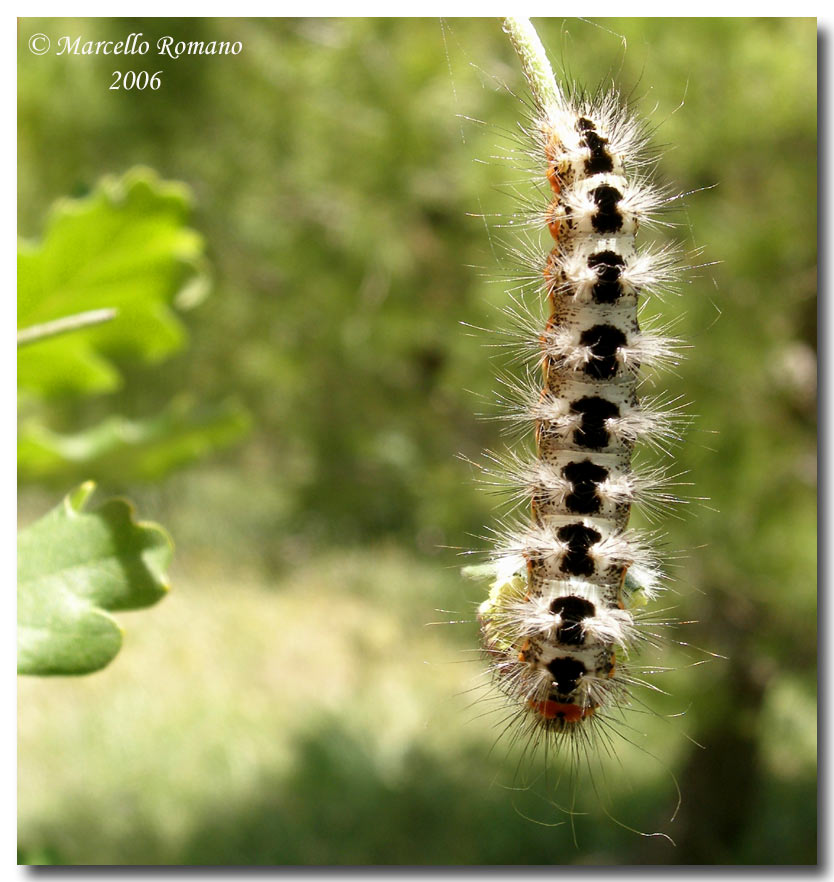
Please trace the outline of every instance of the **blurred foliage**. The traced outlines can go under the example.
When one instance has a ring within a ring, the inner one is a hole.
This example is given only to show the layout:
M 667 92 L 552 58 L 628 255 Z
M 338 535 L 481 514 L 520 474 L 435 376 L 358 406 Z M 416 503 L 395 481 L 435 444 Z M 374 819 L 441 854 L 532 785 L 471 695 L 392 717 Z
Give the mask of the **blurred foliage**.
M 75 410 L 75 422 L 88 411 L 76 408 L 77 397 L 111 392 L 122 384 L 121 366 L 137 361 L 157 364 L 185 345 L 186 333 L 173 308 L 190 308 L 200 303 L 209 290 L 203 238 L 184 225 L 190 210 L 190 193 L 182 183 L 161 182 L 153 171 L 137 167 L 122 177 L 104 177 L 86 199 L 59 199 L 51 208 L 42 242 L 21 241 L 18 252 L 18 326 L 36 340 L 18 349 L 18 381 L 21 409 L 18 439 L 18 475 L 21 480 L 49 481 L 57 486 L 86 478 L 92 469 L 98 479 L 125 486 L 136 480 L 153 480 L 211 450 L 237 441 L 249 428 L 248 413 L 232 400 L 198 409 L 182 394 L 159 413 L 132 420 L 122 416 L 108 416 L 93 425 L 71 432 L 57 432 L 48 424 Z M 52 336 L 42 336 L 51 323 L 100 310 L 110 310 L 113 317 L 100 324 Z
M 164 570 L 169 565 L 173 549 L 171 540 L 159 526 L 134 522 L 132 508 L 123 500 L 112 499 L 92 513 L 84 509 L 96 486 L 91 481 L 75 489 L 53 510 L 18 534 L 18 673 L 39 675 L 84 674 L 101 669 L 115 657 L 122 645 L 122 630 L 108 611 L 130 610 L 151 606 L 167 592 Z
M 208 452 L 235 442 L 248 431 L 251 421 L 249 414 L 233 401 L 198 409 L 186 395 L 172 400 L 160 413 L 141 420 L 130 420 L 120 416 L 107 417 L 95 425 L 73 434 L 57 434 L 39 420 L 27 420 L 20 425 L 18 436 L 18 476 L 23 481 L 54 479 L 74 475 L 79 478 L 94 468 L 97 475 L 112 484 L 128 481 L 151 481 L 159 478 L 176 468 L 200 458 Z
M 204 402 L 238 397 L 255 418 L 251 442 L 144 490 L 142 504 L 171 526 L 182 550 L 184 592 L 151 614 L 168 623 L 167 636 L 140 633 L 123 654 L 124 672 L 106 671 L 61 701 L 50 683 L 25 683 L 21 690 L 21 844 L 51 862 L 127 862 L 798 863 L 815 862 L 816 542 L 816 25 L 812 19 L 725 19 L 538 20 L 556 65 L 583 84 L 614 80 L 657 127 L 661 176 L 689 194 L 665 231 L 699 263 L 677 295 L 646 307 L 694 345 L 675 375 L 659 377 L 655 390 L 692 401 L 696 422 L 675 457 L 694 483 L 691 515 L 662 522 L 667 546 L 685 551 L 674 570 L 673 616 L 693 622 L 676 635 L 728 658 L 695 668 L 703 653 L 669 650 L 668 692 L 650 706 L 684 721 L 635 717 L 640 745 L 670 765 L 684 791 L 680 816 L 666 827 L 678 848 L 636 836 L 608 821 L 578 822 L 578 849 L 568 827 L 539 827 L 507 790 L 518 753 L 486 755 L 499 717 L 466 727 L 458 705 L 425 731 L 434 708 L 480 667 L 448 665 L 427 679 L 421 662 L 475 647 L 475 633 L 424 635 L 432 606 L 464 610 L 446 618 L 469 618 L 480 593 L 457 578 L 454 547 L 469 547 L 493 520 L 495 500 L 477 490 L 466 458 L 503 445 L 498 426 L 475 415 L 496 412 L 494 374 L 509 364 L 490 336 L 459 326 L 502 327 L 514 235 L 494 215 L 514 211 L 514 194 L 536 194 L 505 158 L 517 130 L 522 77 L 497 20 L 22 19 L 21 46 L 36 32 L 119 40 L 138 30 L 148 39 L 242 40 L 240 56 L 125 59 L 19 54 L 19 182 L 21 231 L 36 236 L 47 204 L 64 193 L 89 194 L 100 176 L 143 163 L 189 185 L 217 278 L 212 298 L 182 317 L 193 342 L 187 357 L 174 355 L 164 373 L 142 363 L 121 367 L 127 382 L 106 399 L 127 420 L 162 410 L 175 387 Z M 629 787 L 610 773 L 614 816 L 641 831 L 659 829 L 675 804 L 661 766 L 635 752 Z M 102 417 L 102 400 L 52 404 L 50 430 L 70 434 Z M 160 92 L 110 92 L 111 70 L 129 67 L 163 70 Z M 135 679 L 161 649 L 171 651 L 164 691 Z M 122 675 L 155 721 L 148 731 L 125 693 L 95 682 Z M 103 462 L 89 475 L 118 490 L 118 477 Z M 44 505 L 34 485 L 22 497 L 24 513 Z M 119 749 L 87 753 L 88 736 L 94 736 Z M 200 622 L 173 620 L 175 599 Z M 358 604 L 361 628 L 340 604 Z M 166 759 L 154 748 L 160 738 L 172 748 Z M 240 609 L 242 578 L 253 583 Z

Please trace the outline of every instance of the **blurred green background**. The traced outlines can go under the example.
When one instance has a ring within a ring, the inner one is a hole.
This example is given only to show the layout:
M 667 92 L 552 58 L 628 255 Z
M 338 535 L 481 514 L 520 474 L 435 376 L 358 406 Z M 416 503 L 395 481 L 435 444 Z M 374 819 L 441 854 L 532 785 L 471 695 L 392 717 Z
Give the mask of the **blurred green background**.
M 19 28 L 19 223 L 22 236 L 38 237 L 53 199 L 88 193 L 100 176 L 143 164 L 192 188 L 196 206 L 191 225 L 206 237 L 214 281 L 210 298 L 185 316 L 191 345 L 162 365 L 126 365 L 124 387 L 96 401 L 55 402 L 45 416 L 57 427 L 80 429 L 110 410 L 137 417 L 157 412 L 182 389 L 204 402 L 233 400 L 252 414 L 252 431 L 240 444 L 151 483 L 88 470 L 106 492 L 128 492 L 141 514 L 166 524 L 177 542 L 172 594 L 156 608 L 125 616 L 126 646 L 108 669 L 87 677 L 19 681 L 19 834 L 21 861 L 34 863 L 319 864 L 813 863 L 816 859 L 816 21 L 809 19 L 536 20 L 555 63 L 583 85 L 615 81 L 657 128 L 661 177 L 690 194 L 662 232 L 702 265 L 676 293 L 648 306 L 692 344 L 684 363 L 654 389 L 685 397 L 697 419 L 675 456 L 702 502 L 660 525 L 676 558 L 669 614 L 687 621 L 658 662 L 676 669 L 654 679 L 669 695 L 647 695 L 622 733 L 629 739 L 598 784 L 605 797 L 585 792 L 575 837 L 541 773 L 541 755 L 516 775 L 523 745 L 494 744 L 503 714 L 473 686 L 483 682 L 473 615 L 482 588 L 459 579 L 459 548 L 480 548 L 497 506 L 463 459 L 503 445 L 499 424 L 475 416 L 496 411 L 494 373 L 507 365 L 488 335 L 461 326 L 500 327 L 510 262 L 500 249 L 513 235 L 476 216 L 514 211 L 513 191 L 531 189 L 506 159 L 525 94 L 517 62 L 497 20 L 22 19 Z M 119 40 L 136 30 L 148 39 L 241 40 L 239 56 L 126 59 L 32 55 L 26 47 L 33 33 Z M 21 523 L 52 507 L 70 484 L 21 482 Z M 109 91 L 112 69 L 163 70 L 159 92 Z M 606 818 L 600 803 L 629 828 L 668 832 L 677 843 L 642 837 Z M 684 799 L 673 824 L 674 774 Z

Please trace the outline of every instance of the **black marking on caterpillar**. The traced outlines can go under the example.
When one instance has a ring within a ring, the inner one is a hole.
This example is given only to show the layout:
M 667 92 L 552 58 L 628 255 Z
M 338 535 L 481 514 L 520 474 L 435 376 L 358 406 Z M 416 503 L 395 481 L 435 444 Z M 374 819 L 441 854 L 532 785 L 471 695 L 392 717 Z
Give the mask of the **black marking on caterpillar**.
M 592 254 L 588 257 L 587 264 L 590 269 L 594 271 L 597 281 L 594 282 L 592 292 L 595 301 L 600 304 L 614 303 L 623 293 L 623 289 L 620 279 L 625 263 L 624 257 L 610 249 Z
M 571 486 L 571 491 L 566 495 L 565 506 L 571 513 L 584 514 L 598 513 L 602 505 L 602 500 L 598 492 L 599 487 L 609 474 L 607 469 L 594 463 L 589 458 L 578 462 L 572 461 L 562 469 L 562 474 Z
M 597 324 L 581 332 L 579 343 L 590 350 L 590 359 L 583 369 L 585 373 L 596 379 L 609 379 L 616 374 L 619 366 L 617 356 L 618 350 L 627 344 L 627 336 L 618 328 L 609 324 Z

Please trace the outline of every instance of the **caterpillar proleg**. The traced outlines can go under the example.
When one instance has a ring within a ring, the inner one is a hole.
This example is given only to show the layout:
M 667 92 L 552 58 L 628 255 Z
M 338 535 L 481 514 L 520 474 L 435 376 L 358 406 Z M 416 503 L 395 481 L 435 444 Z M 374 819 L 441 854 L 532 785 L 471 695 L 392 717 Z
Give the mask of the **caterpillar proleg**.
M 666 328 L 639 323 L 638 314 L 645 295 L 660 292 L 676 277 L 677 261 L 672 249 L 639 246 L 637 230 L 655 220 L 659 209 L 674 198 L 653 183 L 647 131 L 612 91 L 588 95 L 571 88 L 569 95 L 559 89 L 540 41 L 528 19 L 506 19 L 504 27 L 518 53 L 533 99 L 533 115 L 523 127 L 547 202 L 529 212 L 531 225 L 551 239 L 548 249 L 532 258 L 546 315 L 539 326 L 518 298 L 505 310 L 517 325 L 518 347 L 528 367 L 526 382 L 503 381 L 511 391 L 500 396 L 507 407 L 503 418 L 533 433 L 533 455 L 491 456 L 522 512 L 499 529 L 488 567 L 475 569 L 490 579 L 489 597 L 478 607 L 482 642 L 494 679 L 523 728 L 556 744 L 588 745 L 590 731 L 610 732 L 610 720 L 632 701 L 632 688 L 641 680 L 628 661 L 655 637 L 638 610 L 662 591 L 664 577 L 650 536 L 628 527 L 633 503 L 655 517 L 677 499 L 668 491 L 675 482 L 662 467 L 635 470 L 634 447 L 643 442 L 664 452 L 679 435 L 680 403 L 641 394 L 641 370 L 676 364 L 681 344 Z

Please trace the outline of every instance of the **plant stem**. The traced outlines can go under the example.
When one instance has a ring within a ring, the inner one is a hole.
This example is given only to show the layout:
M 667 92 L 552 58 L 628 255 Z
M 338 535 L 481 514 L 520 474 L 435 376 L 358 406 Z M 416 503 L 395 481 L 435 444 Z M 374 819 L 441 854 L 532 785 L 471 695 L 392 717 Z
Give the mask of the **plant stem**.
M 508 17 L 504 20 L 503 29 L 508 35 L 521 61 L 523 71 L 533 96 L 540 109 L 544 111 L 554 105 L 561 105 L 563 100 L 544 47 L 531 21 L 527 18 Z
M 19 330 L 17 334 L 17 344 L 18 348 L 58 335 L 71 332 L 95 325 L 110 321 L 116 317 L 118 311 L 113 308 L 102 308 L 64 317 L 51 321 Z

